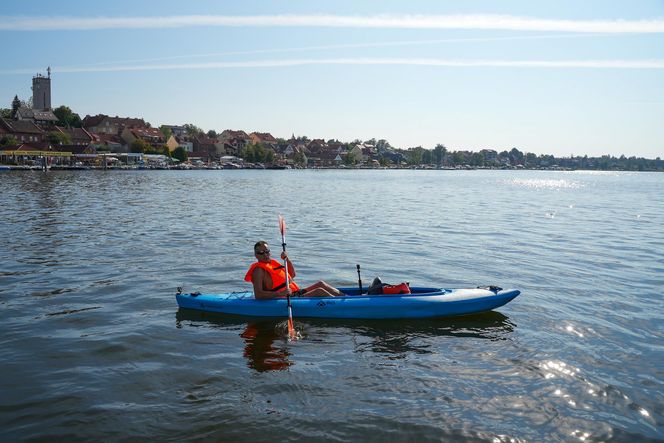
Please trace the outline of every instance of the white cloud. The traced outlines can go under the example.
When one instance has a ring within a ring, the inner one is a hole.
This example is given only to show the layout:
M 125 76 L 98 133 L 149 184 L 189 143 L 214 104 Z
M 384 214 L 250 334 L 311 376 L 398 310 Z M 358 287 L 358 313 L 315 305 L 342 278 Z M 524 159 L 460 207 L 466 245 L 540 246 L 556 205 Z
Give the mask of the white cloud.
M 0 17 L 0 31 L 32 31 L 172 28 L 187 27 L 310 27 L 357 28 L 426 29 L 464 29 L 573 32 L 590 33 L 664 33 L 664 19 L 624 20 L 567 20 L 545 19 L 504 15 L 383 15 L 361 16 L 321 15 L 267 15 L 245 16 L 199 15 L 184 15 L 182 16 L 138 17 L 18 17 L 10 16 Z
M 597 69 L 664 69 L 664 59 L 640 60 L 475 60 L 396 58 L 335 58 L 331 59 L 300 59 L 260 60 L 236 62 L 216 62 L 169 64 L 156 64 L 72 67 L 56 67 L 52 70 L 57 74 L 68 73 L 140 71 L 171 70 L 229 69 L 248 68 L 272 68 L 314 65 L 391 65 L 445 67 L 453 68 L 458 67 L 529 68 L 574 68 Z M 0 70 L 1 74 L 16 74 L 31 73 L 35 69 L 22 69 L 18 70 Z

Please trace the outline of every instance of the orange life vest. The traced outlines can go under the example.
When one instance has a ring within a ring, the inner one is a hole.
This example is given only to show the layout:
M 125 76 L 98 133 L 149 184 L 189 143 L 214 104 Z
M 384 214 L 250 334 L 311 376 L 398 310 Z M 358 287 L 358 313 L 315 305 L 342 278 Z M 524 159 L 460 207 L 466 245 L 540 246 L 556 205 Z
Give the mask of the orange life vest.
M 267 289 L 271 291 L 280 291 L 286 287 L 286 271 L 283 265 L 276 260 L 272 260 L 268 263 L 260 262 L 253 263 L 246 274 L 244 280 L 248 282 L 252 282 L 252 276 L 253 272 L 257 267 L 262 269 L 268 273 L 272 282 L 272 288 Z M 289 274 L 289 279 L 291 292 L 297 291 L 300 289 Z

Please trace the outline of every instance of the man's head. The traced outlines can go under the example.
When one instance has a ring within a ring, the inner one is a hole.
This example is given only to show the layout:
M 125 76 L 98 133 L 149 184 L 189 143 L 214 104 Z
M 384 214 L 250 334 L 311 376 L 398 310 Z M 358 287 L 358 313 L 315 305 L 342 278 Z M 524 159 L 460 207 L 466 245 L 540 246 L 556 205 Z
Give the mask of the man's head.
M 255 256 L 258 261 L 269 262 L 271 258 L 270 253 L 269 245 L 264 241 L 258 241 L 254 246 L 254 250 Z

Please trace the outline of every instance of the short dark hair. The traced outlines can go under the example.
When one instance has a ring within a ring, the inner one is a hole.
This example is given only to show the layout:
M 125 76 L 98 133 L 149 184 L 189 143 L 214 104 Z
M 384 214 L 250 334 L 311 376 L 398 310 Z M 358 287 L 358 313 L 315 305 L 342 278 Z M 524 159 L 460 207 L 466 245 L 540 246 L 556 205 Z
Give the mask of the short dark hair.
M 258 248 L 263 246 L 267 246 L 267 242 L 265 241 L 258 241 L 254 246 L 254 250 L 258 249 Z

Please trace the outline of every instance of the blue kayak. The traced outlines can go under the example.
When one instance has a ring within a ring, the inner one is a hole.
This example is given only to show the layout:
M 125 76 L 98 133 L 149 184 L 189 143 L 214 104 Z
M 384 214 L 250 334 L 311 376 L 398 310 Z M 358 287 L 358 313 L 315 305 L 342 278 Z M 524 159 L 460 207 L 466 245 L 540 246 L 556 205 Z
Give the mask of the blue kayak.
M 412 294 L 386 294 L 376 295 L 358 294 L 358 288 L 338 288 L 347 296 L 331 297 L 292 297 L 291 301 L 294 317 L 311 318 L 404 319 L 411 318 L 424 318 L 456 316 L 479 313 L 492 310 L 508 303 L 520 294 L 520 290 L 503 290 L 499 288 L 447 289 L 437 288 L 411 287 Z M 209 312 L 262 317 L 283 317 L 287 315 L 287 302 L 285 298 L 262 300 L 256 300 L 252 291 L 215 294 L 181 293 L 175 295 L 180 308 Z

